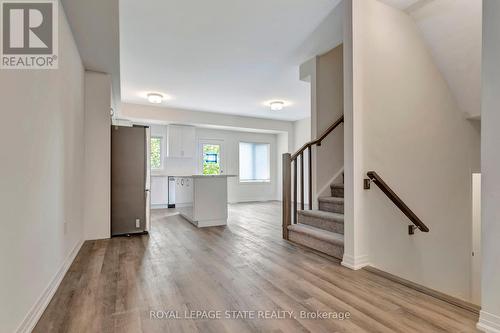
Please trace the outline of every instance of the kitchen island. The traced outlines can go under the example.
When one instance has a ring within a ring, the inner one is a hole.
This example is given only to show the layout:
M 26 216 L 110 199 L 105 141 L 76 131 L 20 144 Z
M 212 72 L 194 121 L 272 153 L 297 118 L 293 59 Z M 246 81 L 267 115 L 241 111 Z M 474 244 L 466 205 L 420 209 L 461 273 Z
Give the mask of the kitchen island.
M 233 175 L 193 175 L 191 176 L 183 176 L 183 178 L 192 178 L 193 192 L 192 204 L 178 209 L 181 216 L 199 228 L 204 227 L 218 226 L 227 225 L 228 214 L 227 203 L 227 177 L 236 177 Z

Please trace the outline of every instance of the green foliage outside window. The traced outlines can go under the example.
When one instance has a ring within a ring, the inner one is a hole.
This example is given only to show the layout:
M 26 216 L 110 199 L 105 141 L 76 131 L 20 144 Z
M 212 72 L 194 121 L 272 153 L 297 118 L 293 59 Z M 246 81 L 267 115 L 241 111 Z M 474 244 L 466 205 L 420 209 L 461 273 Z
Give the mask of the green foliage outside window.
M 151 140 L 151 168 L 154 169 L 160 169 L 161 167 L 161 138 L 159 137 L 152 137 Z
M 203 145 L 203 175 L 220 175 L 220 145 Z M 215 161 L 213 160 L 215 156 Z

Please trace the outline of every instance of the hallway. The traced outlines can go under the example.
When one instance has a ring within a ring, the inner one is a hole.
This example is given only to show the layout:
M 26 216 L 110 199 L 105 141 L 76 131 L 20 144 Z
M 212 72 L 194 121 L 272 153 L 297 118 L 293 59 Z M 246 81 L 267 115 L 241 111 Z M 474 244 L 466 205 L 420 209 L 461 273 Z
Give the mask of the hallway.
M 363 270 L 353 271 L 345 268 L 329 258 L 296 246 L 281 239 L 281 204 L 277 202 L 230 205 L 228 227 L 197 229 L 179 216 L 171 216 L 172 210 L 155 210 L 152 214 L 152 230 L 148 236 L 143 236 L 86 242 L 33 332 L 289 332 L 476 332 L 477 315 L 453 306 Z M 196 318 L 186 318 L 186 311 L 221 311 L 222 319 L 202 318 L 199 313 Z M 309 319 L 303 317 L 317 315 L 316 310 L 327 315 L 347 315 L 346 319 Z M 234 317 L 254 314 L 261 315 L 261 311 L 271 311 L 268 318 L 255 320 Z M 157 319 L 162 315 L 175 313 L 176 319 Z M 283 314 L 286 318 L 276 319 L 272 314 Z M 232 319 L 224 319 L 228 310 L 231 315 Z

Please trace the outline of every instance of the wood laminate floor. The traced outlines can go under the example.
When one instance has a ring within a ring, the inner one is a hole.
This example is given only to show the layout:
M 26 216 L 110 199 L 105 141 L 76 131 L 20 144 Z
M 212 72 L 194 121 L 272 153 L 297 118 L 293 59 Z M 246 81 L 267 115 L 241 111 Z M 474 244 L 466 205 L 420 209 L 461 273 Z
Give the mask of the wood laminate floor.
M 475 332 L 476 315 L 363 270 L 353 271 L 345 268 L 329 258 L 281 240 L 280 203 L 274 202 L 230 205 L 229 226 L 197 229 L 179 216 L 171 216 L 172 210 L 154 211 L 152 215 L 152 229 L 149 235 L 86 242 L 83 246 L 51 302 L 35 328 L 34 332 L 218 332 L 404 332 Z M 317 310 L 323 315 L 333 317 L 349 312 L 350 319 L 310 319 L 303 316 L 313 316 Z M 178 319 L 158 319 L 161 315 L 178 317 Z M 206 316 L 221 316 L 223 319 L 211 319 Z M 189 311 L 221 311 L 193 313 Z M 286 318 L 277 320 L 277 314 Z M 291 315 L 281 311 L 294 311 Z M 224 319 L 227 314 L 234 319 Z M 245 318 L 253 315 L 259 319 Z

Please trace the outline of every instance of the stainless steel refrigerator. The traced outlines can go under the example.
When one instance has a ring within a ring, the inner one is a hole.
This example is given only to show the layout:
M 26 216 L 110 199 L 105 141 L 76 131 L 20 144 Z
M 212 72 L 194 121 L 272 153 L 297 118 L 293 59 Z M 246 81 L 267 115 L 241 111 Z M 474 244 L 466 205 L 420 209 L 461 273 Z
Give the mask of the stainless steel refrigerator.
M 142 126 L 124 127 L 126 126 L 112 126 L 111 131 L 111 236 L 117 236 L 124 235 L 141 234 L 149 231 L 150 207 L 150 181 L 149 144 L 150 136 L 148 127 Z

